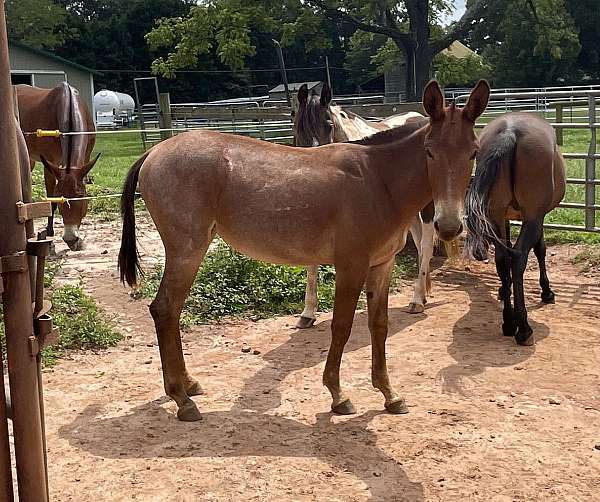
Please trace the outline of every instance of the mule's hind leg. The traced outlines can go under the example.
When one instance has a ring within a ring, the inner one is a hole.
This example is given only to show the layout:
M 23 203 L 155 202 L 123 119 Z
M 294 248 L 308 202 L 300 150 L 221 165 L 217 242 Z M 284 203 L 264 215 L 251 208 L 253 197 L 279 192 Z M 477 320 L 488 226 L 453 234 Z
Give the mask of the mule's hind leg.
M 318 304 L 317 290 L 318 274 L 318 265 L 307 267 L 307 283 L 305 293 L 305 306 L 303 311 L 295 326 L 301 329 L 309 328 L 313 326 L 316 320 L 316 312 Z
M 162 365 L 164 385 L 166 394 L 176 402 L 178 407 L 177 415 L 180 420 L 187 421 L 194 421 L 202 418 L 195 404 L 189 396 L 202 393 L 200 386 L 188 373 L 186 369 L 181 344 L 179 324 L 180 316 L 184 303 L 206 250 L 210 241 L 207 241 L 201 248 L 185 252 L 175 249 L 167 249 L 164 274 L 156 297 L 150 306 L 150 311 L 155 323 Z
M 539 283 L 542 290 L 541 297 L 542 301 L 547 304 L 555 303 L 555 295 L 550 286 L 546 268 L 546 246 L 542 229 L 542 235 L 534 247 L 534 252 L 538 260 L 540 276 Z
M 333 412 L 341 414 L 351 414 L 356 412 L 350 400 L 341 390 L 339 378 L 339 372 L 343 350 L 350 334 L 357 302 L 368 270 L 368 266 L 362 267 L 357 263 L 343 267 L 336 266 L 336 285 L 333 318 L 331 326 L 332 334 L 331 344 L 323 375 L 323 383 L 329 390 L 332 396 L 332 403 L 331 408 Z
M 540 239 L 542 232 L 542 220 L 537 220 L 529 220 L 523 221 L 523 225 L 518 239 L 513 249 L 517 252 L 512 252 L 511 264 L 514 295 L 514 308 L 515 320 L 517 324 L 517 330 L 515 337 L 518 344 L 525 345 L 534 345 L 533 331 L 528 323 L 523 284 L 523 276 L 527 263 L 529 253 L 533 247 Z
M 371 333 L 372 349 L 372 385 L 381 391 L 385 398 L 385 408 L 392 413 L 404 413 L 408 411 L 403 399 L 390 384 L 386 361 L 385 347 L 388 331 L 388 301 L 390 277 L 394 263 L 394 258 L 388 262 L 370 269 L 367 281 L 366 290 L 368 306 L 368 315 L 369 329 Z

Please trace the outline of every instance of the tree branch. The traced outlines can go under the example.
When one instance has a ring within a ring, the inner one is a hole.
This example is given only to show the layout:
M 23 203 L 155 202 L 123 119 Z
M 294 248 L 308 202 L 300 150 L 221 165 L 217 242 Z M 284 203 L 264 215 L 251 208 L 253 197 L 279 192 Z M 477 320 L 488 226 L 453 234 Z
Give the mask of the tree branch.
M 463 15 L 458 21 L 450 25 L 448 32 L 440 39 L 435 41 L 430 44 L 431 50 L 434 55 L 451 45 L 454 41 L 465 37 L 471 29 L 473 24 L 479 20 L 483 15 L 489 4 L 493 0 L 477 0 Z
M 414 43 L 411 36 L 409 34 L 401 32 L 398 28 L 391 25 L 385 26 L 378 24 L 366 23 L 356 18 L 348 13 L 338 9 L 326 6 L 324 2 L 320 1 L 313 1 L 309 2 L 317 5 L 324 13 L 327 17 L 334 21 L 344 21 L 350 23 L 356 28 L 363 31 L 385 35 L 395 40 L 399 40 L 404 46 L 412 46 Z

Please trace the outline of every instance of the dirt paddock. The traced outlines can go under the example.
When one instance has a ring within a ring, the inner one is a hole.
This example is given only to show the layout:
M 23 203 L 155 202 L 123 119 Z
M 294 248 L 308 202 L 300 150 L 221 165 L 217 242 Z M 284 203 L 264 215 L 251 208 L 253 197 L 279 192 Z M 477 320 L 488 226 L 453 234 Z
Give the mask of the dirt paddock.
M 115 316 L 127 339 L 111 350 L 95 354 L 73 354 L 45 373 L 45 388 L 51 498 L 58 501 L 141 500 L 147 501 L 244 500 L 412 501 L 429 500 L 600 500 L 600 288 L 598 277 L 582 275 L 568 262 L 576 247 L 557 246 L 549 250 L 549 274 L 558 299 L 556 305 L 540 305 L 536 261 L 531 259 L 526 281 L 527 301 L 538 344 L 522 348 L 500 334 L 501 313 L 493 264 L 472 265 L 472 272 L 444 265 L 434 272 L 434 296 L 421 316 L 403 312 L 413 290 L 407 285 L 391 298 L 388 355 L 391 378 L 406 398 L 411 413 L 395 417 L 383 412 L 383 397 L 370 386 L 370 341 L 365 312 L 358 311 L 342 364 L 342 380 L 357 409 L 357 415 L 341 417 L 329 414 L 330 396 L 320 381 L 330 337 L 330 314 L 321 314 L 314 329 L 297 331 L 291 315 L 258 322 L 244 321 L 196 327 L 182 336 L 188 368 L 202 383 L 206 394 L 195 398 L 205 418 L 196 424 L 176 421 L 174 404 L 164 397 L 155 333 L 145 301 L 134 301 L 118 281 L 114 267 L 119 235 L 115 225 L 96 223 L 86 225 L 87 251 L 69 254 L 59 280 L 81 279 L 108 314 Z M 140 239 L 147 263 L 161 252 L 161 244 L 149 242 L 155 234 L 149 222 L 142 220 Z M 244 343 L 253 350 L 241 352 Z

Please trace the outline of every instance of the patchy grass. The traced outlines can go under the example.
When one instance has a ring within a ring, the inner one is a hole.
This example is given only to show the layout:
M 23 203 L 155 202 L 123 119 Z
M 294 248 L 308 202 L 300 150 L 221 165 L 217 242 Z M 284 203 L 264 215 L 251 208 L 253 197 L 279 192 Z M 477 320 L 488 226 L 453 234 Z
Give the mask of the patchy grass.
M 90 350 L 107 348 L 114 345 L 122 339 L 122 335 L 114 328 L 114 323 L 105 316 L 92 297 L 86 294 L 80 286 L 66 285 L 49 290 L 49 298 L 52 303 L 51 313 L 55 325 L 59 328 L 60 335 L 57 345 L 45 348 L 42 353 L 42 361 L 45 366 L 53 365 L 66 351 L 76 349 Z M 60 268 L 60 262 L 48 262 L 44 281 L 47 288 L 53 288 L 54 277 Z M 5 333 L 2 312 L 2 307 L 0 303 L 0 341 L 3 351 L 2 357 L 5 357 Z
M 594 271 L 600 272 L 600 247 L 590 247 L 579 253 L 571 259 L 571 262 L 579 267 L 583 272 L 587 272 Z
M 266 318 L 278 315 L 298 313 L 303 309 L 306 280 L 306 273 L 304 268 L 268 264 L 251 259 L 237 252 L 220 240 L 215 250 L 208 253 L 198 273 L 185 304 L 181 320 L 182 327 L 186 328 L 192 325 L 219 320 L 229 317 L 242 317 L 256 319 Z M 318 293 L 320 311 L 332 309 L 335 289 L 335 269 L 330 266 L 321 266 L 319 270 Z M 156 295 L 163 272 L 163 265 L 158 265 L 145 276 L 136 294 L 138 298 L 143 297 L 152 298 Z M 404 254 L 397 257 L 393 280 L 393 285 L 397 284 L 400 278 L 414 277 L 416 273 L 416 262 L 412 255 Z

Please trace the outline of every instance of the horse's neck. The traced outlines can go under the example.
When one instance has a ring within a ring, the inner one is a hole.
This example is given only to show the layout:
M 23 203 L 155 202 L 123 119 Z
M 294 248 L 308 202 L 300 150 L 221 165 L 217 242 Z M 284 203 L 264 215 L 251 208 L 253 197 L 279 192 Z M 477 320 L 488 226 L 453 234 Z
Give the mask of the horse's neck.
M 372 147 L 368 155 L 380 173 L 382 179 L 399 214 L 411 209 L 417 211 L 431 201 L 431 188 L 428 177 L 426 156 L 424 146 L 426 131 L 424 127 L 411 135 L 402 139 L 385 144 Z
M 334 133 L 334 142 L 356 141 L 374 134 L 379 131 L 368 123 L 368 122 L 357 115 L 353 115 L 348 114 L 347 118 L 343 117 L 338 111 L 334 111 L 335 122 L 337 127 L 335 128 L 339 133 Z

